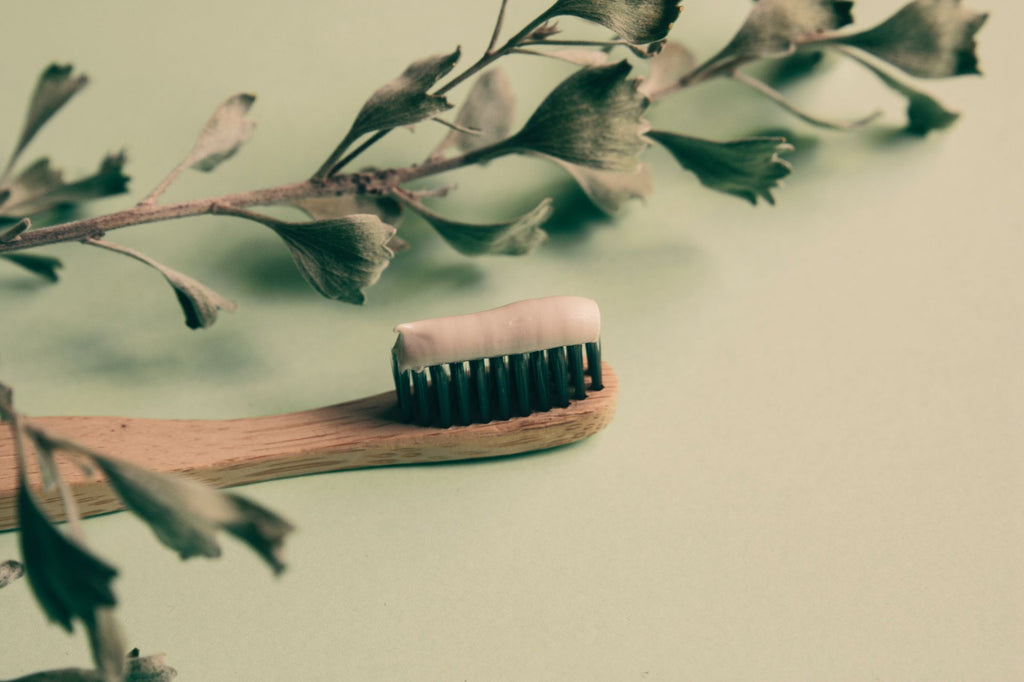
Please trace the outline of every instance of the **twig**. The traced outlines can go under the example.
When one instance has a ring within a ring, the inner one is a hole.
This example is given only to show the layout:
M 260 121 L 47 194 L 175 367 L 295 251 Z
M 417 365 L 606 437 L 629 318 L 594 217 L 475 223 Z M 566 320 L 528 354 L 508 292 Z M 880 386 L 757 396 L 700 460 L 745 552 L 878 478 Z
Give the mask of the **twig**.
M 390 128 L 378 131 L 351 152 L 336 162 L 332 164 L 330 159 L 321 167 L 314 176 L 316 178 L 325 178 L 333 176 L 337 173 L 345 166 L 364 151 L 380 140 L 394 129 Z M 336 154 L 340 154 L 344 149 L 346 145 L 343 140 Z
M 507 143 L 500 143 L 478 149 L 464 155 L 403 168 L 341 175 L 318 181 L 309 180 L 287 185 L 171 204 L 140 204 L 122 211 L 32 230 L 21 234 L 17 241 L 0 244 L 0 253 L 8 252 L 57 243 L 98 239 L 108 232 L 116 229 L 214 213 L 217 206 L 238 208 L 286 204 L 302 199 L 358 194 L 387 193 L 399 184 L 485 161 L 515 151 Z
M 164 193 L 183 171 L 188 168 L 188 163 L 184 162 L 175 168 L 147 195 L 137 204 L 140 206 L 146 206 L 155 204 L 158 197 Z
M 443 86 L 436 90 L 433 94 L 438 95 L 444 95 L 466 80 L 485 68 L 498 59 L 512 52 L 519 44 L 523 40 L 538 27 L 547 21 L 546 14 L 531 21 L 526 26 L 513 36 L 501 47 L 496 50 L 492 48 L 485 52 L 478 61 L 456 76 Z
M 623 40 L 611 40 L 603 41 L 581 40 L 555 39 L 545 39 L 543 40 L 525 40 L 519 43 L 519 47 L 538 46 L 581 46 L 604 47 L 616 47 L 620 46 L 631 47 L 636 47 L 630 42 Z
M 493 32 L 488 45 L 485 51 L 485 55 L 492 53 L 496 44 L 502 28 L 506 12 L 507 0 L 502 0 Z
M 69 222 L 26 232 L 15 242 L 0 245 L 0 253 L 60 242 L 76 241 L 100 237 L 107 231 L 132 226 L 164 221 L 211 213 L 212 204 L 223 203 L 241 206 L 249 206 L 279 204 L 299 199 L 356 193 L 355 176 L 347 175 L 332 179 L 329 183 L 319 184 L 308 181 L 288 185 L 166 205 L 140 205 L 119 212 Z
M 840 130 L 849 130 L 863 127 L 881 115 L 881 111 L 877 110 L 866 116 L 850 121 L 835 121 L 822 118 L 812 115 L 797 108 L 791 103 L 779 92 L 762 81 L 737 71 L 730 75 L 735 80 L 751 88 L 765 96 L 790 113 L 807 122 L 818 126 Z

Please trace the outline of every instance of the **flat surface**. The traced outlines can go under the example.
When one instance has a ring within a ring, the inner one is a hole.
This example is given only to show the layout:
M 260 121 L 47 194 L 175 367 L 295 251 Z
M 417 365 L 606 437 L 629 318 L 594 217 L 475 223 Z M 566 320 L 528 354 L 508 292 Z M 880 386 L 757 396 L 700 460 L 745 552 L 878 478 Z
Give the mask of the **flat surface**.
M 724 139 L 779 125 L 819 139 L 794 156 L 795 171 L 771 208 L 707 192 L 660 150 L 650 150 L 658 190 L 612 222 L 591 211 L 556 168 L 516 158 L 450 177 L 461 189 L 437 208 L 460 218 L 507 218 L 557 189 L 551 241 L 527 259 L 468 259 L 457 255 L 415 218 L 400 228 L 414 248 L 394 261 L 362 309 L 320 299 L 298 278 L 276 236 L 232 218 L 206 218 L 122 231 L 116 238 L 206 282 L 240 304 L 207 332 L 188 332 L 164 283 L 138 263 L 75 245 L 47 250 L 67 261 L 62 285 L 41 287 L 7 267 L 0 271 L 0 374 L 29 414 L 112 414 L 178 418 L 251 416 L 313 407 L 385 391 L 395 322 L 469 312 L 532 296 L 578 293 L 603 307 L 605 352 L 622 382 L 618 415 L 607 430 L 577 447 L 481 463 L 347 472 L 250 486 L 243 492 L 282 513 L 300 528 L 287 548 L 290 569 L 277 580 L 245 548 L 226 538 L 222 560 L 180 562 L 129 514 L 86 521 L 88 541 L 122 570 L 116 585 L 129 642 L 146 652 L 166 651 L 183 680 L 1024 680 L 1024 425 L 1023 137 L 1020 128 L 1019 3 L 991 0 L 979 51 L 986 76 L 925 84 L 965 117 L 951 130 L 921 140 L 895 135 L 903 105 L 856 69 L 840 66 L 792 95 L 823 114 L 856 117 L 880 104 L 887 112 L 879 127 L 848 135 L 817 133 L 736 87 L 713 83 L 660 105 L 650 116 L 659 127 Z M 370 92 L 414 59 L 461 45 L 469 57 L 484 49 L 497 2 L 391 0 L 295 3 L 6 2 L 0 149 L 11 148 L 36 74 L 53 59 L 74 61 L 93 81 L 44 132 L 25 157 L 49 154 L 72 174 L 91 170 L 105 151 L 128 147 L 133 194 L 99 203 L 92 210 L 115 210 L 144 195 L 185 152 L 213 107 L 235 91 L 256 91 L 257 135 L 213 175 L 186 174 L 170 193 L 172 200 L 292 182 L 318 167 Z M 46 624 L 23 581 L 0 591 L 0 679 L 48 667 L 88 664 L 86 640 Z M 689 3 L 673 34 L 705 57 L 727 40 L 747 9 L 745 0 Z M 522 117 L 567 69 L 524 56 L 508 63 Z M 422 160 L 443 130 L 394 132 L 365 162 L 384 166 Z M 872 25 L 893 7 L 881 0 L 857 2 L 859 23 Z M 510 29 L 534 15 L 545 2 L 511 2 Z M 16 534 L 0 534 L 0 559 L 18 557 Z

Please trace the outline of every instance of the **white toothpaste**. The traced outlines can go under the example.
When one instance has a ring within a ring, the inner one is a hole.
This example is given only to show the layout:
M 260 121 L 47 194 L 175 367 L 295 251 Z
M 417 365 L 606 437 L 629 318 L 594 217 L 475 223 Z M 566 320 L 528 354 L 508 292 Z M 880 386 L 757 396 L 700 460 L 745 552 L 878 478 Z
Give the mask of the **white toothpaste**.
M 437 318 L 400 324 L 395 327 L 398 337 L 394 349 L 399 371 L 420 370 L 427 366 L 543 350 L 556 347 L 596 342 L 600 335 L 600 311 L 595 301 L 586 298 L 571 296 L 557 296 L 521 301 L 479 313 Z

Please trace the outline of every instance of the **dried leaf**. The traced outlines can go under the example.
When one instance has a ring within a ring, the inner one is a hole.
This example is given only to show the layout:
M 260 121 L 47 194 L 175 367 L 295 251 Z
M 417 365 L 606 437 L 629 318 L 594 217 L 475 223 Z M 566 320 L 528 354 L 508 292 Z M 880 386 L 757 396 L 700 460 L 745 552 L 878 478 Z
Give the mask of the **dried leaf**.
M 78 618 L 89 627 L 95 622 L 97 609 L 114 606 L 116 602 L 110 583 L 117 573 L 115 569 L 96 557 L 83 547 L 57 530 L 38 506 L 23 481 L 19 487 L 17 502 L 21 548 L 26 574 L 38 602 L 50 620 L 58 623 L 68 631 L 72 631 L 72 619 Z
M 212 171 L 221 163 L 235 154 L 244 142 L 250 138 L 255 127 L 255 121 L 245 117 L 255 100 L 255 95 L 243 93 L 232 96 L 219 106 L 204 126 L 193 148 L 182 165 L 206 172 Z
M 328 298 L 353 303 L 362 303 L 367 299 L 362 290 L 375 284 L 395 253 L 387 246 L 394 237 L 395 229 L 374 215 L 364 214 L 310 222 L 287 222 L 265 215 L 230 206 L 217 206 L 214 212 L 260 222 L 279 234 L 292 253 L 292 259 L 305 280 L 317 291 Z
M 657 92 L 671 88 L 679 82 L 681 78 L 691 72 L 697 65 L 696 59 L 691 51 L 681 44 L 669 40 L 663 45 L 661 50 L 649 60 L 649 76 L 641 82 L 638 90 L 649 97 L 654 97 Z
M 373 215 L 362 214 L 339 219 L 300 224 L 281 224 L 273 228 L 287 244 L 297 267 L 306 280 L 325 297 L 360 304 L 365 301 L 364 290 L 375 283 L 394 255 L 388 244 L 395 234 L 395 229 Z
M 606 214 L 611 215 L 619 211 L 625 202 L 634 199 L 645 200 L 653 191 L 653 180 L 649 166 L 641 162 L 633 171 L 612 171 L 597 169 L 570 163 L 553 157 L 538 155 L 559 165 L 571 175 L 594 205 Z
M 191 329 L 204 329 L 213 325 L 217 318 L 219 309 L 234 313 L 237 305 L 232 301 L 226 299 L 196 280 L 176 271 L 166 267 L 160 267 L 161 272 L 174 290 L 185 317 L 186 325 Z
M 521 255 L 531 252 L 547 238 L 547 234 L 539 227 L 550 217 L 552 210 L 550 199 L 544 199 L 540 204 L 525 214 L 511 221 L 491 224 L 469 224 L 446 219 L 419 203 L 411 202 L 409 206 L 422 215 L 450 245 L 460 252 L 467 255 Z
M 285 567 L 283 560 L 283 546 L 286 535 L 294 530 L 294 526 L 272 512 L 241 496 L 227 493 L 220 493 L 225 499 L 225 513 L 219 522 L 224 529 L 246 543 L 270 565 L 276 574 L 281 573 Z
M 577 164 L 609 170 L 632 171 L 637 165 L 636 157 L 647 145 L 643 135 L 648 126 L 642 116 L 650 101 L 637 90 L 638 80 L 626 78 L 632 68 L 625 60 L 611 65 L 582 69 L 572 74 L 549 94 L 518 133 L 508 140 L 509 147 L 524 151 L 534 151 Z
M 294 529 L 291 525 L 273 513 L 237 495 L 220 491 L 178 475 L 152 472 L 122 460 L 90 452 L 92 458 L 108 478 L 110 484 L 130 509 L 148 523 L 162 543 L 174 550 L 184 559 L 194 556 L 218 557 L 221 551 L 214 534 L 219 530 L 225 530 L 247 543 L 278 573 L 284 569 L 281 553 L 285 536 Z
M 222 207 L 217 212 L 234 215 L 259 222 L 273 230 L 286 242 L 295 264 L 305 280 L 326 298 L 359 304 L 365 301 L 364 289 L 375 283 L 394 255 L 388 244 L 395 235 L 395 228 L 382 222 L 376 215 L 360 214 L 305 223 L 288 223 L 268 216 L 229 207 Z
M 458 48 L 450 54 L 432 56 L 413 63 L 399 77 L 377 90 L 362 107 L 353 125 L 353 134 L 359 135 L 378 130 L 412 124 L 436 116 L 452 107 L 444 97 L 426 94 L 428 90 L 450 71 L 462 54 Z
M 987 14 L 964 8 L 960 0 L 916 0 L 906 5 L 884 22 L 865 31 L 837 38 L 835 42 L 861 49 L 915 76 L 927 78 L 937 78 L 979 73 L 974 36 L 986 21 Z
M 57 282 L 59 278 L 57 270 L 63 267 L 63 263 L 58 259 L 54 257 L 42 255 L 23 253 L 12 253 L 8 254 L 0 254 L 0 257 L 33 273 L 51 282 Z
M 122 171 L 126 162 L 126 156 L 123 151 L 115 154 L 109 154 L 104 157 L 97 172 L 93 175 L 65 185 L 58 190 L 47 195 L 51 198 L 51 205 L 73 204 L 126 192 L 129 179 Z
M 20 562 L 13 560 L 8 560 L 0 563 L 0 588 L 5 587 L 23 576 L 24 572 L 24 567 Z
M 507 138 L 511 129 L 514 106 L 514 97 L 507 78 L 503 70 L 497 67 L 482 74 L 474 83 L 460 109 L 456 122 L 459 126 L 477 131 L 476 134 L 467 134 L 452 129 L 431 156 L 439 157 L 444 150 L 453 145 L 463 152 L 467 152 L 499 142 Z
M 710 61 L 719 62 L 729 59 L 749 60 L 765 57 L 776 57 L 793 52 L 798 42 L 816 35 L 845 26 L 852 22 L 852 2 L 837 0 L 759 0 L 753 7 L 743 25 L 723 50 Z
M 373 196 L 361 194 L 344 194 L 339 196 L 333 196 L 306 198 L 293 201 L 292 205 L 301 210 L 314 220 L 340 218 L 356 214 L 374 214 L 389 225 L 396 226 L 402 219 L 402 205 L 391 196 Z
M 548 18 L 564 15 L 572 15 L 607 27 L 632 44 L 642 44 L 653 43 L 664 39 L 681 11 L 677 0 L 559 0 L 541 17 Z
M 50 168 L 46 159 L 37 162 L 18 177 L 11 189 L 18 188 L 19 196 L 17 203 L 10 201 L 1 212 L 8 215 L 30 215 L 61 206 L 72 205 L 95 199 L 126 192 L 129 179 L 122 171 L 127 157 L 123 151 L 116 154 L 106 154 L 95 174 L 64 185 L 59 171 Z
M 905 97 L 908 101 L 907 113 L 908 119 L 906 130 L 910 133 L 923 136 L 933 130 L 942 129 L 950 126 L 959 118 L 959 114 L 949 110 L 927 93 L 920 91 L 905 83 L 858 54 L 851 51 L 843 50 L 843 52 L 866 67 L 888 86 Z
M 16 160 L 41 127 L 79 91 L 87 84 L 88 78 L 83 74 L 74 75 L 72 65 L 51 64 L 40 76 L 30 102 L 29 108 L 20 137 L 7 165 L 8 170 L 13 166 Z
M 904 84 L 893 81 L 891 86 L 908 98 L 907 114 L 908 120 L 906 131 L 913 134 L 923 136 L 931 131 L 946 128 L 953 124 L 959 117 L 959 113 L 947 109 L 939 102 L 926 93 L 914 89 Z
M 334 164 L 355 140 L 367 133 L 408 125 L 436 117 L 453 107 L 444 96 L 427 94 L 429 90 L 454 67 L 461 54 L 460 47 L 451 53 L 433 56 L 414 62 L 398 77 L 375 91 L 364 104 L 347 134 L 329 158 L 317 172 L 316 176 L 323 177 L 332 172 Z
M 661 131 L 652 131 L 649 136 L 667 148 L 683 167 L 695 173 L 701 183 L 710 188 L 746 199 L 752 204 L 756 204 L 758 197 L 762 197 L 771 204 L 775 202 L 770 190 L 778 186 L 780 179 L 790 173 L 792 169 L 789 163 L 780 158 L 779 154 L 793 150 L 784 138 L 750 138 L 727 142 L 717 142 Z
M 338 218 L 359 214 L 370 214 L 375 215 L 390 226 L 398 227 L 403 219 L 403 206 L 391 196 L 377 196 L 345 194 L 340 196 L 308 198 L 295 201 L 293 205 L 315 220 Z M 396 234 L 391 237 L 386 246 L 395 254 L 408 250 L 411 245 Z
M 236 304 L 200 282 L 178 271 L 163 265 L 143 253 L 116 243 L 93 239 L 85 243 L 126 255 L 155 269 L 162 275 L 174 291 L 185 316 L 186 325 L 192 329 L 208 328 L 214 324 L 220 310 L 231 312 L 236 311 Z
M 8 194 L 6 200 L 0 204 L 0 215 L 18 216 L 25 215 L 31 212 L 20 208 L 23 204 L 27 204 L 36 198 L 58 189 L 64 185 L 62 174 L 59 170 L 52 168 L 48 158 L 41 158 L 34 162 L 22 171 L 5 187 Z

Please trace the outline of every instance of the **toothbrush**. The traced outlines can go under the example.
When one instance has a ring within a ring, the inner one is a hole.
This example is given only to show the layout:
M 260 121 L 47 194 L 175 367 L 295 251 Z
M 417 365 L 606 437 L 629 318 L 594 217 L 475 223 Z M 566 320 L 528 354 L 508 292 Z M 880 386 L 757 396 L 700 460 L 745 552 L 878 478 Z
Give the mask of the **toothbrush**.
M 30 420 L 40 428 L 103 453 L 117 456 L 157 471 L 182 473 L 220 488 L 273 479 L 347 469 L 483 458 L 541 450 L 577 441 L 602 429 L 613 418 L 618 382 L 611 368 L 600 360 L 600 315 L 595 302 L 579 297 L 560 296 L 522 301 L 484 312 L 396 325 L 398 338 L 392 352 L 392 370 L 396 390 L 345 403 L 295 413 L 228 420 L 171 420 L 113 417 L 41 417 Z M 75 495 L 83 517 L 122 509 L 123 505 L 102 478 L 61 461 L 61 473 Z M 15 527 L 17 482 L 13 441 L 8 429 L 0 427 L 0 531 Z M 58 497 L 42 494 L 39 499 L 54 518 L 62 518 Z

